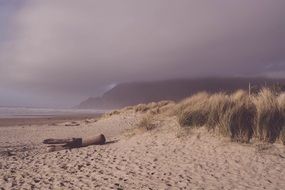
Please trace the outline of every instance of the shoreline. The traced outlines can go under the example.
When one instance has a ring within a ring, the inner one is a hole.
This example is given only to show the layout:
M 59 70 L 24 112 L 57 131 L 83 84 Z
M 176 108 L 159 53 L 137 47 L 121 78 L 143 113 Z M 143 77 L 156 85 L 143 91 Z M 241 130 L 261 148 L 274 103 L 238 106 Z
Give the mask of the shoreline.
M 11 127 L 22 126 L 41 125 L 51 125 L 65 122 L 74 121 L 79 121 L 87 119 L 95 119 L 101 116 L 103 114 L 101 113 L 95 113 L 93 114 L 79 114 L 59 115 L 39 115 L 28 117 L 24 117 L 4 118 L 0 118 L 0 127 Z

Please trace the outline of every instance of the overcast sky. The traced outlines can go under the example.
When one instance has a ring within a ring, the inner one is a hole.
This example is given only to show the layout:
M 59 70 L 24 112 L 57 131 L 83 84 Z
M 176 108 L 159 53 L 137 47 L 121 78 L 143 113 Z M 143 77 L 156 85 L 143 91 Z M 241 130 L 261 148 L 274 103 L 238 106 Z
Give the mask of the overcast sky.
M 0 0 L 0 105 L 47 106 L 71 106 L 90 96 L 97 96 L 115 84 L 128 81 L 153 80 L 187 77 L 220 76 L 255 76 L 264 75 L 274 77 L 285 77 L 285 0 L 279 0 L 143 0 L 20 0 Z

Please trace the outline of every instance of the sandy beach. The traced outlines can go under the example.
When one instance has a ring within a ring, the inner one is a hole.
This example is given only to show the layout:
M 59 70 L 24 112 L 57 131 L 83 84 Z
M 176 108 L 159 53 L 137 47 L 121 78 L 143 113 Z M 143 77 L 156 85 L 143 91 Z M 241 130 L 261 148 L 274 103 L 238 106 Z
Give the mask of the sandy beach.
M 188 190 L 285 190 L 285 4 L 285 0 L 238 0 L 234 1 L 224 0 L 183 1 L 167 0 L 144 1 L 120 0 L 59 0 L 0 0 L 0 190 Z
M 176 118 L 172 117 L 158 116 L 155 130 L 147 131 L 137 127 L 144 114 L 128 112 L 103 117 L 97 121 L 97 119 L 89 119 L 77 120 L 77 126 L 68 126 L 72 120 L 55 124 L 0 127 L 0 189 L 283 189 L 285 185 L 285 150 L 282 144 L 240 144 L 231 142 L 226 138 L 218 138 L 214 135 L 209 133 L 203 128 L 197 129 L 187 133 L 179 128 Z M 107 139 L 107 144 L 54 152 L 48 152 L 46 146 L 42 144 L 42 140 L 48 138 L 91 137 L 103 133 Z

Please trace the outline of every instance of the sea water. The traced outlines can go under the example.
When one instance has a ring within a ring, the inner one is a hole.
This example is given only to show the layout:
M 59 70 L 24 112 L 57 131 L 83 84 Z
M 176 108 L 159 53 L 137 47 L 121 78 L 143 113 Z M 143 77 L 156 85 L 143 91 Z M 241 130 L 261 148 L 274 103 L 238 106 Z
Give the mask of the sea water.
M 106 110 L 85 109 L 60 109 L 40 108 L 36 108 L 16 107 L 0 107 L 0 118 L 34 118 L 56 116 L 74 115 L 87 114 L 100 114 L 106 112 Z

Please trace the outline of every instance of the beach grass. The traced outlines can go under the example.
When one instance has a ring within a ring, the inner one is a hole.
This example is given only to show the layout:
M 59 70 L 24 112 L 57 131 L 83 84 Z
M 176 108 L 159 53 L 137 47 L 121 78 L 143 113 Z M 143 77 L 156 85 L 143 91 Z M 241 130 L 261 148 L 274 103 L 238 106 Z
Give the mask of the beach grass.
M 210 94 L 203 92 L 181 101 L 177 104 L 175 112 L 179 123 L 181 127 L 199 127 L 206 126 L 209 130 L 214 131 L 223 136 L 229 136 L 233 141 L 244 142 L 249 142 L 253 138 L 259 139 L 261 141 L 273 143 L 280 138 L 281 141 L 285 142 L 285 94 L 279 94 L 267 88 L 263 88 L 258 94 L 249 95 L 246 91 L 240 90 L 232 94 L 220 93 Z

